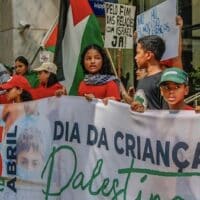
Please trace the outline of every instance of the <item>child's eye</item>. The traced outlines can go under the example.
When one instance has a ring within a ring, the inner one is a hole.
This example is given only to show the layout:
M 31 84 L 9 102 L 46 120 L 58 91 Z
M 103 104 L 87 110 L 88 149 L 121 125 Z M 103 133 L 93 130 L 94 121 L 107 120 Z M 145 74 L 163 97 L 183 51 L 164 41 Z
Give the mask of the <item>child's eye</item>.
M 175 89 L 179 89 L 180 87 L 181 86 L 177 85 L 173 88 Z
M 180 88 L 180 85 L 177 85 L 173 87 L 169 87 L 168 85 L 164 85 L 163 87 L 162 85 L 162 89 L 168 91 L 172 90 L 176 90 Z
M 101 59 L 101 57 L 100 56 L 96 56 L 95 59 Z
M 20 162 L 21 165 L 23 166 L 27 166 L 28 164 L 28 163 L 27 159 L 22 159 Z
M 161 87 L 163 88 L 161 89 L 165 90 L 169 90 L 170 88 L 166 85 L 165 85 Z

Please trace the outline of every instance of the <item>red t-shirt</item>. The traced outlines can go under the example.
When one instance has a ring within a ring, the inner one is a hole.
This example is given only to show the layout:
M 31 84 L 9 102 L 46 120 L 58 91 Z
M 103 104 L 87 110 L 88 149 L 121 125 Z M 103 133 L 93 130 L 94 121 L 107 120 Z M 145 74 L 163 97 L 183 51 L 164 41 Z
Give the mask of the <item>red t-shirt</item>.
M 55 83 L 55 84 L 47 88 L 41 85 L 37 88 L 32 88 L 30 91 L 31 94 L 33 99 L 34 100 L 47 97 L 55 96 L 55 93 L 58 89 L 62 89 L 64 87 L 59 83 Z
M 7 99 L 7 95 L 6 94 L 2 94 L 1 96 L 0 94 L 0 104 L 5 104 L 10 103 Z
M 194 108 L 188 105 L 185 105 L 183 109 L 184 110 L 194 110 Z
M 92 94 L 96 97 L 95 98 L 103 99 L 107 97 L 113 97 L 117 100 L 120 100 L 120 94 L 119 87 L 115 81 L 110 81 L 104 84 L 100 85 L 89 85 L 82 81 L 79 86 L 78 93 L 79 96 L 84 96 L 86 94 Z

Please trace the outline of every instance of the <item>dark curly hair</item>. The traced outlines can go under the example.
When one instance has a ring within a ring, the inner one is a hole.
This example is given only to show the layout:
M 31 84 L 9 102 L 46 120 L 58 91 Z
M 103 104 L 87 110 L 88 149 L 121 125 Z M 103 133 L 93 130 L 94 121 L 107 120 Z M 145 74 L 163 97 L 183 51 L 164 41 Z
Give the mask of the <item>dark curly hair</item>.
M 160 37 L 156 35 L 148 35 L 150 36 L 145 36 L 139 39 L 138 41 L 139 45 L 140 43 L 142 47 L 145 51 L 151 51 L 154 55 L 157 60 L 160 61 L 165 51 L 165 44 L 164 40 Z
M 103 48 L 95 44 L 90 44 L 92 45 L 88 45 L 84 50 L 81 55 L 81 63 L 83 70 L 85 74 L 89 74 L 89 72 L 85 69 L 84 62 L 85 56 L 87 52 L 91 49 L 93 49 L 97 50 L 100 54 L 102 58 L 102 67 L 100 71 L 99 70 L 99 74 L 107 74 L 111 75 L 113 74 L 110 61 L 107 56 L 106 53 Z

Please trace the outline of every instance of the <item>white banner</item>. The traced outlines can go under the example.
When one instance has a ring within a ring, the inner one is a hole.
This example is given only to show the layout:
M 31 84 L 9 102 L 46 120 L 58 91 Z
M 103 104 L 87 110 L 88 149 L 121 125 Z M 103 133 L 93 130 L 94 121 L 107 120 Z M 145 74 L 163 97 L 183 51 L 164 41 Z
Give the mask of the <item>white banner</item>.
M 28 200 L 56 199 L 63 200 L 72 199 L 91 200 L 116 199 L 130 200 L 134 199 L 141 200 L 151 199 L 156 200 L 162 199 L 167 200 L 180 200 L 184 199 L 199 200 L 200 169 L 200 116 L 193 111 L 170 112 L 166 111 L 148 111 L 144 113 L 136 113 L 131 111 L 129 105 L 112 101 L 106 106 L 100 101 L 87 102 L 83 97 L 71 97 L 53 98 L 28 103 L 4 105 L 0 106 L 1 122 L 1 155 L 0 200 Z
M 179 34 L 179 29 L 176 25 L 176 0 L 167 0 L 162 3 L 144 12 L 137 16 L 137 20 L 136 29 L 138 38 L 140 38 L 147 35 L 157 35 L 163 38 L 165 42 L 166 46 L 166 50 L 162 58 L 162 60 L 168 59 L 171 58 L 176 57 L 178 56 Z
M 106 2 L 105 5 L 105 17 L 106 21 L 105 30 L 105 47 L 108 48 L 113 48 L 132 49 L 133 47 L 133 30 L 134 26 L 135 10 L 135 6 L 131 6 L 122 4 L 110 3 Z

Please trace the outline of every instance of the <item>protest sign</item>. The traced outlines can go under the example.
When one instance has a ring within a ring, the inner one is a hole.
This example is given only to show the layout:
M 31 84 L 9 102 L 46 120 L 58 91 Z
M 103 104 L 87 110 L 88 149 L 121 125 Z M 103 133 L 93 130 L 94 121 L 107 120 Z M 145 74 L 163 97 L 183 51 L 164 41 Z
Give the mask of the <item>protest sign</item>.
M 120 199 L 125 200 L 164 199 L 171 200 L 190 199 L 199 200 L 200 169 L 200 116 L 193 111 L 181 111 L 176 113 L 167 111 L 147 111 L 143 113 L 136 113 L 131 111 L 129 105 L 112 101 L 106 106 L 100 101 L 88 102 L 85 98 L 70 96 L 58 98 L 54 97 L 34 102 L 16 104 L 9 112 L 8 118 L 2 118 L 1 124 L 3 136 L 1 144 L 1 153 L 0 200 L 8 200 L 31 200 L 56 199 L 65 200 L 70 199 L 97 200 Z M 8 109 L 3 104 L 0 108 L 0 113 L 3 117 Z
M 105 17 L 106 21 L 105 30 L 105 47 L 108 48 L 115 48 L 132 49 L 133 47 L 133 30 L 134 26 L 135 8 L 136 7 L 122 4 L 108 3 L 106 1 L 105 6 Z
M 162 60 L 168 59 L 171 58 L 176 57 L 178 56 L 179 34 L 179 30 L 177 26 L 176 25 L 176 0 L 168 0 L 144 12 L 137 16 L 137 23 L 136 25 L 137 37 L 140 38 L 147 35 L 157 35 L 163 38 L 165 42 L 166 46 L 166 50 L 162 58 Z

